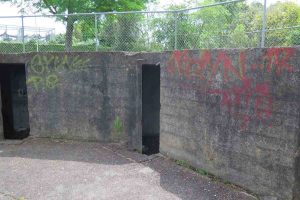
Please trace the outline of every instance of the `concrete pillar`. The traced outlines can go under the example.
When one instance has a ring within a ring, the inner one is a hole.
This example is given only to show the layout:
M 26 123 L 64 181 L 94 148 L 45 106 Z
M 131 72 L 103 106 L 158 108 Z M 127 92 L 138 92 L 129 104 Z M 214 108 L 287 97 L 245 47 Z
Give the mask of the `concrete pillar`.
M 0 87 L 0 141 L 4 139 L 4 134 L 3 125 L 2 110 L 2 106 L 1 91 L 1 84 Z

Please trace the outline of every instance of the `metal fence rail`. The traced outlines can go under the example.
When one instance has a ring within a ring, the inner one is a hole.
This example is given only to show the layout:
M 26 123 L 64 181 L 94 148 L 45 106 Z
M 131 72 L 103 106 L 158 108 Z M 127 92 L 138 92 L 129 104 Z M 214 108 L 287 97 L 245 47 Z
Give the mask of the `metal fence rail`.
M 182 9 L 166 11 L 147 12 L 149 11 L 123 12 L 87 13 L 65 15 L 40 15 L 0 17 L 0 53 L 44 52 L 57 51 L 156 51 L 180 49 L 221 48 L 260 47 L 281 46 L 290 46 L 297 45 L 300 35 L 299 27 L 300 23 L 285 27 L 281 26 L 269 26 L 267 20 L 267 13 L 266 7 L 262 7 L 256 14 L 260 20 L 258 23 L 243 14 L 243 8 L 248 4 L 243 0 L 233 0 L 235 1 L 224 2 L 188 9 Z

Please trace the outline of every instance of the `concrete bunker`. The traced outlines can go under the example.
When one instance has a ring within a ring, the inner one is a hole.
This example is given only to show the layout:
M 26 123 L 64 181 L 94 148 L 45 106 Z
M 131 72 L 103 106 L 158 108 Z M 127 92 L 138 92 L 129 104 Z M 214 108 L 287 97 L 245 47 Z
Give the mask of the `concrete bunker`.
M 28 100 L 27 93 L 26 79 L 25 68 L 25 64 L 0 64 L 0 77 L 1 99 L 1 107 L 0 138 L 9 139 L 23 139 L 29 136 L 30 129 L 29 126 Z
M 152 154 L 159 153 L 159 144 L 160 122 L 160 65 L 148 64 L 143 64 L 142 67 L 142 137 L 143 153 L 148 155 Z
M 219 177 L 241 186 L 262 197 L 268 196 L 284 200 L 299 199 L 299 138 L 299 68 L 300 48 L 267 48 L 265 49 L 213 49 L 176 51 L 172 52 L 127 54 L 123 52 L 69 53 L 40 53 L 9 55 L 0 55 L 0 61 L 4 63 L 26 63 L 26 69 L 28 92 L 28 108 L 30 115 L 30 134 L 36 137 L 44 137 L 87 140 L 108 142 L 114 132 L 114 122 L 117 121 L 120 139 L 131 149 L 148 154 L 159 152 L 174 159 L 186 161 L 196 168 L 203 169 Z M 152 88 L 156 82 L 160 90 L 147 90 L 147 80 Z M 155 72 L 153 63 L 160 63 L 160 73 Z M 49 84 L 49 77 L 56 79 Z M 149 147 L 153 148 L 154 152 L 150 151 Z M 147 72 L 153 68 L 154 72 Z M 20 93 L 25 94 L 21 88 Z

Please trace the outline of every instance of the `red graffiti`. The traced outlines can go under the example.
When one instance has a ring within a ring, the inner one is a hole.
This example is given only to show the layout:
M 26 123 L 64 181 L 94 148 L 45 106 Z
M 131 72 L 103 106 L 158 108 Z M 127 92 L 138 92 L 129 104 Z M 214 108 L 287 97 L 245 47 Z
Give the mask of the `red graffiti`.
M 240 74 L 242 78 L 242 79 L 246 77 L 246 64 L 245 66 L 246 55 L 244 51 L 241 51 L 239 55 L 239 61 L 240 67 L 239 65 L 240 70 Z
M 230 59 L 225 53 L 224 51 L 220 51 L 217 57 L 216 61 L 212 67 L 212 71 L 210 79 L 210 83 L 211 82 L 213 77 L 215 77 L 217 70 L 221 70 L 221 67 L 223 66 L 223 74 L 226 82 L 228 82 L 229 81 L 228 72 L 230 72 L 236 76 L 234 77 L 238 77 L 237 78 L 241 79 L 240 75 L 236 69 L 234 68 Z M 222 65 L 220 64 L 224 64 Z
M 288 59 L 289 61 L 290 57 L 294 55 L 295 51 L 295 49 L 293 48 L 269 48 L 271 49 L 267 49 L 266 53 L 258 60 L 262 60 L 266 62 L 266 71 L 269 73 L 271 73 L 273 69 L 278 77 L 279 76 L 280 76 L 284 70 L 286 70 L 290 73 L 294 72 L 294 68 L 288 64 Z M 258 67 L 262 70 L 264 69 L 264 65 L 262 64 L 255 64 L 251 66 L 252 70 L 254 70 Z
M 242 126 L 242 130 L 245 130 L 248 126 L 250 121 L 256 119 L 262 120 L 271 118 L 272 114 L 272 97 L 270 93 L 268 84 L 265 82 L 257 84 L 253 88 L 249 79 L 242 79 L 242 86 L 235 86 L 229 89 L 212 89 L 207 92 L 211 94 L 221 95 L 221 106 L 226 107 L 229 113 L 232 114 L 238 118 L 242 118 L 243 121 Z M 233 107 L 240 107 L 245 104 L 245 109 L 242 110 L 250 110 L 251 107 L 250 102 L 251 98 L 254 98 L 254 115 L 252 116 L 247 114 L 243 114 L 233 111 Z M 242 99 L 244 100 L 242 103 Z
M 203 74 L 204 71 L 206 67 L 210 65 L 211 61 L 211 55 L 209 51 L 204 51 L 201 56 L 200 60 L 198 62 L 198 66 L 195 71 L 195 75 L 199 77 L 201 80 L 205 80 L 205 78 Z
M 194 58 L 190 57 L 188 50 L 181 51 L 175 50 L 171 58 L 167 63 L 167 71 L 172 74 L 177 72 L 180 76 L 184 76 L 189 79 L 193 75 L 200 78 L 202 80 L 209 80 L 210 83 L 216 75 L 218 71 L 221 71 L 224 77 L 224 79 L 227 83 L 229 80 L 229 73 L 233 74 L 236 78 L 240 79 L 242 78 L 240 74 L 237 69 L 233 66 L 230 58 L 226 55 L 225 51 L 221 51 L 218 53 L 216 61 L 213 64 L 211 54 L 209 51 L 204 51 L 200 57 L 201 58 Z M 203 74 L 204 70 L 209 67 L 211 68 L 211 76 L 207 79 Z
M 172 74 L 177 74 L 186 78 L 197 77 L 202 80 L 207 80 L 210 84 L 220 70 L 222 74 L 225 82 L 230 81 L 230 74 L 233 75 L 231 80 L 241 79 L 246 78 L 246 55 L 244 50 L 239 53 L 239 66 L 233 66 L 231 58 L 226 54 L 224 50 L 219 51 L 214 62 L 212 60 L 212 56 L 210 51 L 204 50 L 200 57 L 194 57 L 190 56 L 188 50 L 181 51 L 175 50 L 167 63 L 167 71 Z M 262 62 L 259 64 L 252 64 L 251 66 L 252 70 L 259 68 L 263 71 L 264 67 L 263 63 L 265 62 L 266 72 L 271 73 L 273 69 L 278 77 L 285 70 L 290 73 L 294 72 L 294 68 L 288 64 L 289 59 L 293 56 L 295 52 L 295 48 L 268 48 L 265 52 L 261 57 L 256 59 Z M 208 78 L 204 73 L 207 68 L 209 72 Z
M 250 76 L 245 69 L 259 70 L 263 73 L 273 73 L 278 76 L 285 72 L 290 73 L 294 72 L 295 70 L 289 63 L 292 56 L 294 56 L 295 50 L 294 48 L 272 48 L 264 50 L 263 54 L 256 56 L 251 54 L 247 55 L 245 50 L 239 52 L 238 58 L 238 62 L 234 62 L 231 60 L 232 56 L 227 55 L 225 51 L 223 50 L 218 51 L 213 58 L 210 51 L 206 50 L 202 51 L 199 57 L 192 56 L 188 50 L 181 51 L 175 50 L 167 64 L 167 71 L 171 74 L 177 74 L 188 79 L 195 78 L 208 82 L 201 84 L 197 90 L 204 91 L 203 94 L 206 94 L 206 89 L 211 87 L 213 82 L 220 73 L 223 81 L 228 85 L 232 85 L 232 81 L 238 82 L 240 86 L 234 86 L 227 89 L 208 89 L 209 94 L 221 96 L 221 106 L 227 109 L 230 115 L 236 118 L 242 120 L 241 128 L 244 130 L 248 128 L 250 122 L 254 120 L 259 120 L 263 122 L 270 122 L 272 115 L 272 97 L 270 93 L 270 85 L 266 80 L 259 83 L 252 81 Z M 184 88 L 193 89 L 196 89 L 194 84 L 192 88 L 188 85 L 184 85 Z M 252 62 L 250 61 L 258 62 L 258 64 L 247 64 Z M 247 60 L 247 56 L 251 56 L 249 61 Z M 238 66 L 234 66 L 233 63 L 238 63 Z M 245 110 L 247 114 L 240 112 Z
M 180 76 L 185 76 L 189 77 L 190 75 L 190 71 L 192 62 L 193 62 L 191 58 L 189 57 L 188 52 L 186 49 L 183 53 L 177 50 L 176 49 L 173 53 L 172 58 L 168 61 L 167 65 L 167 69 L 169 73 L 175 73 L 176 70 Z

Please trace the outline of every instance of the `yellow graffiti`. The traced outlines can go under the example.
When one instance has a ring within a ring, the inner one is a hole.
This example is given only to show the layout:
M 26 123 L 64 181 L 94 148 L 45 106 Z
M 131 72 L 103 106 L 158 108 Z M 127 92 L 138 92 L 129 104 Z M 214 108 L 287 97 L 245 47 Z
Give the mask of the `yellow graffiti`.
M 57 75 L 53 74 L 51 75 L 49 75 L 46 79 L 46 88 L 52 89 L 56 87 L 58 83 L 58 79 Z
M 28 86 L 29 85 L 33 85 L 33 87 L 37 90 L 39 89 L 41 82 L 42 84 L 43 79 L 42 77 L 36 76 L 30 76 L 27 81 Z
M 59 74 L 64 71 L 70 73 L 74 73 L 86 70 L 90 62 L 90 59 L 84 58 L 80 58 L 80 56 L 71 56 L 65 55 L 61 56 L 53 55 L 40 55 L 36 54 L 31 60 L 28 64 L 29 70 L 29 77 L 27 83 L 37 90 L 42 89 L 53 89 L 58 86 L 59 82 Z
M 58 75 L 52 74 L 45 78 L 38 76 L 30 76 L 28 80 L 27 79 L 27 84 L 33 86 L 35 90 L 38 90 L 43 88 L 46 89 L 51 89 L 55 88 L 58 84 L 59 80 L 57 76 Z

